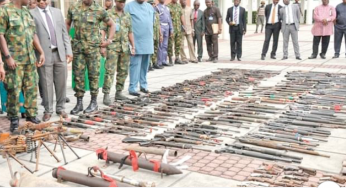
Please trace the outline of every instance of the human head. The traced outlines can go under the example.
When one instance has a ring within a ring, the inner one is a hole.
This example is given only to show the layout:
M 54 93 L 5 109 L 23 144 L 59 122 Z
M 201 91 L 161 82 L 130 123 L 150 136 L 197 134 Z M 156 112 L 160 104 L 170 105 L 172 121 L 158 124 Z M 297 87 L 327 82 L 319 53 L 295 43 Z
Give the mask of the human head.
M 322 4 L 325 6 L 327 6 L 329 4 L 329 0 L 322 0 Z
M 199 9 L 200 5 L 200 4 L 199 0 L 195 0 L 194 3 L 194 9 L 197 10 Z
M 343 0 L 343 4 L 346 4 L 346 0 Z
M 296 3 L 299 3 L 299 0 L 295 0 Z
M 0 0 L 0 7 L 6 4 L 7 3 L 9 2 L 6 0 Z
M 122 11 L 123 10 L 125 6 L 126 0 L 115 0 L 115 5 L 117 10 Z
M 165 0 L 159 0 L 160 5 L 161 4 L 164 4 L 165 2 Z
M 289 5 L 290 4 L 290 0 L 283 0 L 283 1 L 285 5 Z
M 35 9 L 37 6 L 37 1 L 35 0 L 29 0 L 28 8 L 31 9 Z
M 105 9 L 107 9 L 107 10 L 112 8 L 113 4 L 112 0 L 105 0 L 105 4 L 103 5 L 105 5 Z
M 88 5 L 86 6 L 90 6 L 92 4 L 93 0 L 82 0 L 83 4 Z
M 210 0 L 205 0 L 205 1 L 207 8 L 211 8 L 213 5 L 212 6 L 212 1 Z
M 279 0 L 273 0 L 273 4 L 276 4 L 274 5 L 278 4 Z
M 37 0 L 37 6 L 42 9 L 45 9 L 49 4 L 50 3 L 49 0 Z
M 171 2 L 173 3 L 177 3 L 179 1 L 177 0 L 172 0 Z
M 186 6 L 186 0 L 180 0 L 180 3 L 183 8 L 187 7 Z
M 265 5 L 265 1 L 261 1 L 261 6 L 264 6 Z
M 241 0 L 234 0 L 234 4 L 235 6 L 239 6 Z

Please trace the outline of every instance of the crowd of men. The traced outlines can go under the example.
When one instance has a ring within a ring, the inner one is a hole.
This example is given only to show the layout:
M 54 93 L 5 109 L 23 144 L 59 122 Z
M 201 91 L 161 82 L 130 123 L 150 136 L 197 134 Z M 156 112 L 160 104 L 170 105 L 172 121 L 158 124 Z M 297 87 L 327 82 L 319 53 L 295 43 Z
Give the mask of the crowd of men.
M 209 57 L 207 61 L 216 63 L 218 59 L 218 35 L 222 33 L 222 17 L 219 9 L 214 5 L 212 0 L 205 0 L 207 8 L 203 11 L 199 9 L 200 2 L 195 0 L 193 9 L 186 6 L 186 0 L 172 0 L 167 6 L 165 0 L 158 0 L 157 4 L 152 0 L 135 0 L 126 4 L 126 0 L 114 0 L 115 4 L 110 0 L 105 0 L 105 7 L 101 6 L 93 0 L 81 0 L 72 4 L 69 8 L 65 20 L 61 11 L 51 6 L 49 0 L 0 0 L 0 46 L 1 50 L 0 73 L 0 78 L 4 83 L 7 94 L 7 115 L 11 123 L 10 131 L 16 130 L 19 123 L 19 94 L 23 93 L 25 100 L 26 120 L 35 123 L 41 122 L 37 117 L 37 86 L 38 84 L 45 112 L 42 121 L 49 121 L 54 111 L 53 99 L 56 95 L 55 113 L 65 118 L 69 117 L 65 111 L 67 74 L 67 64 L 72 62 L 72 67 L 75 85 L 74 89 L 77 103 L 70 113 L 75 115 L 81 112 L 90 113 L 98 109 L 97 99 L 99 91 L 100 62 L 101 56 L 106 57 L 104 83 L 102 88 L 103 96 L 103 102 L 106 106 L 111 104 L 110 92 L 116 72 L 116 89 L 115 100 L 127 99 L 123 94 L 125 80 L 129 72 L 130 80 L 128 91 L 130 95 L 140 96 L 140 92 L 148 94 L 147 72 L 154 69 L 160 69 L 178 64 L 197 63 L 202 61 L 203 53 L 203 37 L 205 37 Z M 277 0 L 273 0 L 273 3 L 265 6 L 263 2 L 259 10 L 258 19 L 263 26 L 265 20 L 265 39 L 261 59 L 264 61 L 272 35 L 274 40 L 271 54 L 271 58 L 275 60 L 280 30 L 282 31 L 284 40 L 284 55 L 283 60 L 288 58 L 288 47 L 289 37 L 292 38 L 296 58 L 300 60 L 298 34 L 301 11 L 299 4 L 290 4 L 290 0 L 283 0 L 284 6 L 279 5 Z M 322 0 L 323 5 L 316 7 L 314 12 L 313 43 L 313 54 L 308 58 L 313 59 L 317 57 L 319 44 L 322 39 L 322 51 L 319 55 L 324 58 L 334 26 L 335 30 L 335 58 L 339 57 L 341 41 L 346 32 L 346 0 L 335 8 L 329 5 L 329 0 Z M 246 32 L 246 10 L 240 6 L 241 0 L 234 0 L 234 6 L 228 9 L 225 21 L 229 26 L 231 49 L 231 61 L 237 60 L 241 62 L 242 52 L 242 39 Z M 87 108 L 83 108 L 83 99 L 85 92 L 85 72 L 87 68 L 91 99 Z M 185 38 L 188 46 L 189 59 L 184 50 L 184 42 Z M 75 33 L 73 39 L 69 35 L 69 31 L 73 26 Z

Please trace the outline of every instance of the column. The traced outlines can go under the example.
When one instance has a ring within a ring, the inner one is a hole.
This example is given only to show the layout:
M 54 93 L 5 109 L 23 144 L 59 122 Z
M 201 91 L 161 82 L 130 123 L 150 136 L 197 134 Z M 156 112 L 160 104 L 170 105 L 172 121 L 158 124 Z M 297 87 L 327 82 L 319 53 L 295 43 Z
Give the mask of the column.
M 223 40 L 224 39 L 230 39 L 229 32 L 229 27 L 228 23 L 225 22 L 226 16 L 227 16 L 227 12 L 228 8 L 232 7 L 233 3 L 232 0 L 223 0 L 219 3 L 221 3 L 220 9 L 222 16 L 223 31 L 221 36 Z
M 252 7 L 252 0 L 248 0 L 248 6 L 247 7 L 248 11 L 247 9 L 248 13 L 248 17 L 247 15 L 248 19 L 247 22 L 248 24 L 252 24 L 252 10 L 253 12 Z
M 312 5 L 313 7 L 313 3 L 312 0 L 307 0 L 307 7 L 306 20 L 306 24 L 312 24 L 312 19 L 313 9 Z

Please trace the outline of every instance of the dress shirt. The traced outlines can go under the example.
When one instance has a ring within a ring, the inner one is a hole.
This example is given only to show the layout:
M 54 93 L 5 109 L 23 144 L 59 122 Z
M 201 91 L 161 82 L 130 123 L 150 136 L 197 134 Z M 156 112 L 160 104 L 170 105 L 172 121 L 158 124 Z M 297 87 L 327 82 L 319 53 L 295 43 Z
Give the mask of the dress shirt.
M 47 23 L 46 16 L 44 10 L 46 10 L 46 11 L 48 15 L 52 21 L 54 29 L 55 29 L 56 25 L 55 27 L 55 23 L 50 10 L 48 5 L 45 9 L 41 9 L 41 8 L 38 7 L 40 14 L 41 15 L 44 22 L 45 26 L 48 31 L 49 36 L 51 37 L 51 33 L 50 35 L 49 28 Z M 53 49 L 57 48 L 57 46 L 51 45 L 51 49 Z
M 287 5 L 285 7 L 286 11 L 285 9 L 286 15 L 286 24 L 292 24 L 294 23 L 293 18 L 293 13 L 291 4 Z
M 237 26 L 239 23 L 239 14 L 240 8 L 239 10 L 239 5 L 237 6 L 233 6 L 233 19 L 234 19 L 236 15 L 235 14 L 235 9 L 237 9 L 237 20 L 233 20 Z
M 268 19 L 268 24 L 274 24 L 278 22 L 279 22 L 278 15 L 278 10 L 279 12 L 278 8 L 279 10 L 279 6 L 277 3 L 276 5 L 272 4 L 271 11 L 270 15 Z M 272 23 L 272 16 L 274 8 L 275 6 L 276 10 L 275 8 L 275 16 L 276 14 L 275 19 L 274 23 Z

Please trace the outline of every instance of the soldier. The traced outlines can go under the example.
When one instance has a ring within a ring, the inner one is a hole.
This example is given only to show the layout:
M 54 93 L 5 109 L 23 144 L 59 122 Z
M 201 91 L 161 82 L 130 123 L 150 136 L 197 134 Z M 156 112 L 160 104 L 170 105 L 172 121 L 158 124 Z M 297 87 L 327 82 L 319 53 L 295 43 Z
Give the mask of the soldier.
M 177 2 L 179 0 L 172 0 L 168 5 L 172 19 L 174 31 L 173 36 L 169 41 L 168 45 L 168 49 L 169 63 L 173 64 L 172 58 L 173 54 L 173 42 L 174 44 L 174 50 L 176 59 L 175 60 L 175 64 L 186 64 L 179 59 L 180 55 L 180 51 L 182 40 L 182 30 L 185 26 L 183 12 L 181 5 Z
M 105 47 L 113 42 L 113 38 L 115 29 L 115 24 L 110 18 L 106 10 L 105 10 L 97 3 L 92 0 L 82 0 L 69 7 L 66 22 L 68 31 L 72 23 L 72 21 L 75 29 L 75 37 L 72 41 L 73 57 L 72 67 L 75 75 L 74 80 L 76 84 L 74 89 L 75 93 L 75 97 L 77 97 L 77 105 L 71 110 L 71 114 L 75 115 L 82 111 L 83 111 L 83 99 L 85 91 L 84 78 L 86 68 L 88 69 L 88 73 L 91 97 L 91 101 L 84 113 L 90 113 L 98 109 L 97 101 L 100 65 L 100 47 L 103 47 L 105 52 Z M 105 23 L 110 27 L 107 41 L 101 40 L 100 28 L 103 21 Z
M 157 61 L 158 59 L 158 52 L 159 44 L 162 43 L 163 40 L 160 25 L 160 18 L 159 13 L 156 12 L 155 14 L 154 29 L 154 53 L 151 58 L 151 63 L 149 67 L 149 71 L 155 70 L 153 68 L 153 67 L 161 69 L 163 67 L 158 67 Z M 156 8 L 156 6 L 154 0 L 148 0 L 148 3 L 152 5 L 155 10 Z
M 165 4 L 164 6 L 165 0 L 159 0 L 159 4 L 157 5 L 155 11 L 159 14 L 160 22 L 160 28 L 162 35 L 162 41 L 160 41 L 158 52 L 158 61 L 156 67 L 154 64 L 154 68 L 161 69 L 162 67 L 160 66 L 172 66 L 172 64 L 168 64 L 167 61 L 167 50 L 170 36 L 172 40 L 174 31 L 173 30 L 173 26 L 171 17 L 169 9 Z
M 3 64 L 4 66 L 4 64 L 2 60 L 2 57 L 0 52 L 0 81 L 4 81 L 5 77 L 5 72 Z M 7 0 L 0 0 L 0 7 L 1 7 L 7 3 L 8 3 Z
M 124 87 L 124 83 L 128 75 L 128 71 L 130 58 L 130 52 L 133 56 L 135 53 L 135 47 L 133 35 L 132 30 L 132 22 L 130 14 L 124 12 L 124 8 L 126 0 L 115 0 L 115 7 L 107 11 L 112 20 L 115 22 L 116 30 L 114 37 L 114 42 L 107 47 L 107 58 L 105 68 L 106 69 L 103 90 L 104 95 L 103 102 L 106 105 L 110 105 L 111 101 L 109 95 L 112 83 L 113 83 L 115 71 L 117 71 L 116 78 L 116 92 L 115 99 L 122 100 L 127 98 L 121 94 Z M 131 45 L 131 52 L 129 46 L 129 41 Z M 102 31 L 104 36 L 105 32 Z
M 113 5 L 113 1 L 111 0 L 105 0 L 105 5 L 104 3 L 105 7 L 105 11 L 106 9 L 107 11 L 111 9 L 112 9 Z
M 19 121 L 18 114 L 20 105 L 19 104 L 19 94 L 22 89 L 24 92 L 25 101 L 24 106 L 26 110 L 26 120 L 36 124 L 40 123 L 40 120 L 36 118 L 37 112 L 37 85 L 38 79 L 36 67 L 40 67 L 44 64 L 45 58 L 44 53 L 40 45 L 35 29 L 35 23 L 28 9 L 24 6 L 28 6 L 28 0 L 12 0 L 11 2 L 3 6 L 0 12 L 0 45 L 3 56 L 3 60 L 6 62 L 5 66 L 5 70 L 7 74 L 5 78 L 5 87 L 8 93 L 7 98 L 7 115 L 11 122 L 10 129 L 11 132 L 15 131 L 18 127 Z M 39 54 L 39 61 L 36 61 L 35 52 L 35 48 Z

